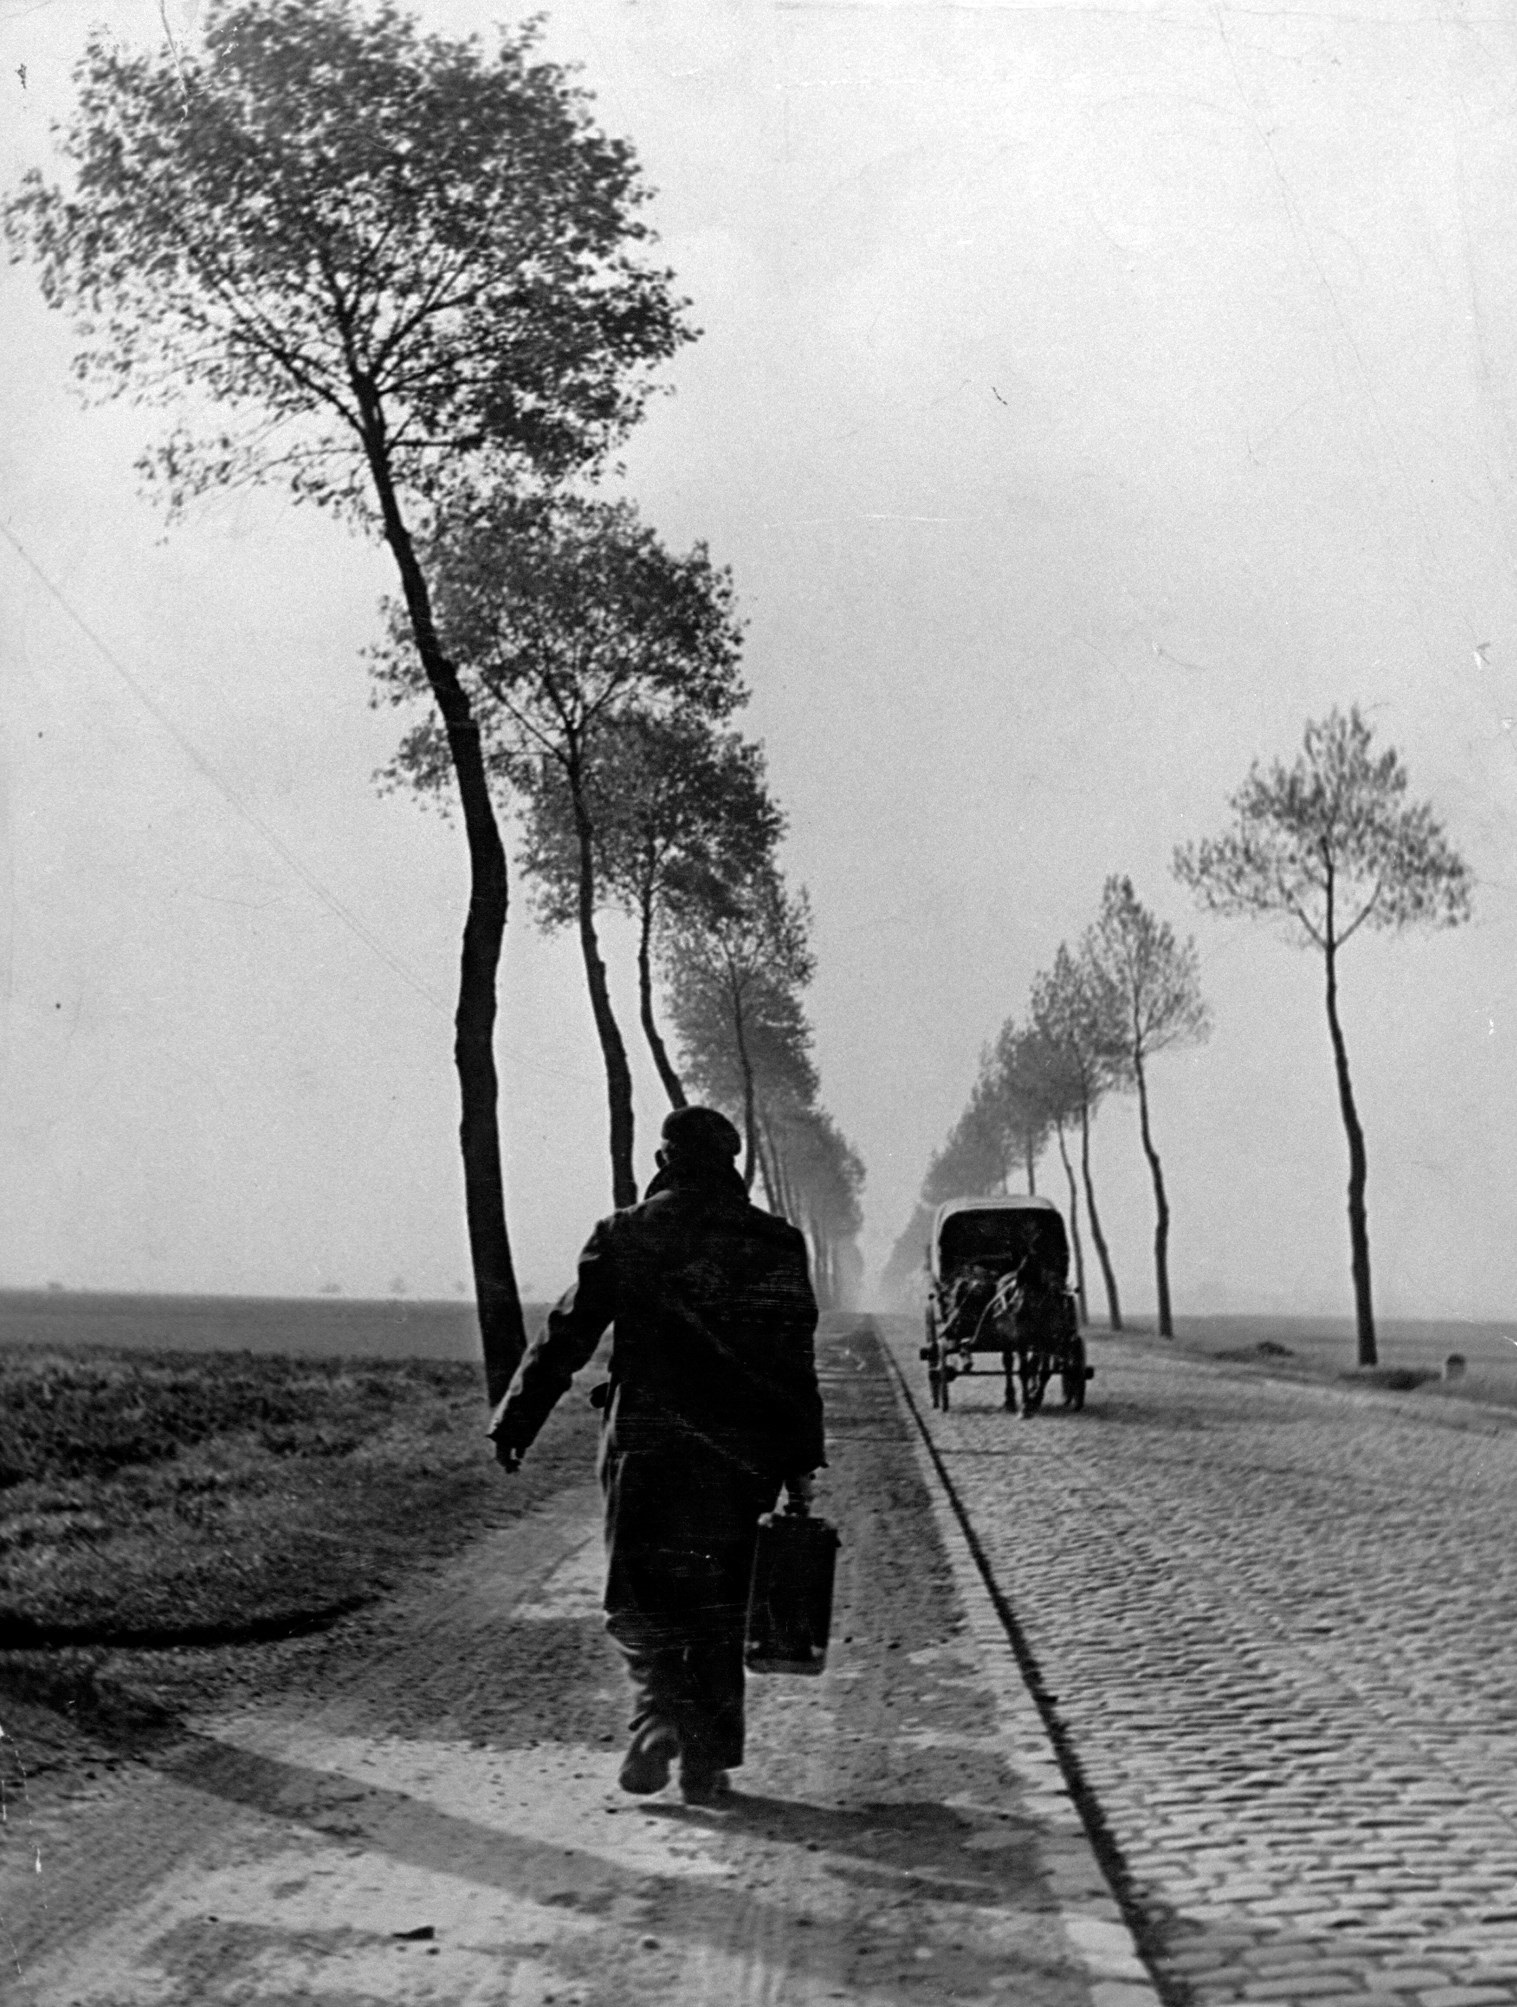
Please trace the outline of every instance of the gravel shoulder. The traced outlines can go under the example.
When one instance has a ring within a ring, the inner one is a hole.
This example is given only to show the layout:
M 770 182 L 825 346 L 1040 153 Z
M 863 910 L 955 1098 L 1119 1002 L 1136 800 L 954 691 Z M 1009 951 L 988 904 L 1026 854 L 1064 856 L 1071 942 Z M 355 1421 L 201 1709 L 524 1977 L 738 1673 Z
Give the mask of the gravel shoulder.
M 390 1599 L 319 1636 L 239 1650 L 117 1655 L 94 1679 L 114 1706 L 68 1720 L 24 1703 L 9 1708 L 2 1750 L 15 1765 L 0 1863 L 14 1998 L 30 2007 L 159 2007 L 302 2000 L 597 2007 L 613 2003 L 1030 2002 L 1039 2007 L 1139 2007 L 1154 2000 L 1054 1772 L 1004 1642 L 972 1603 L 868 1320 L 831 1319 L 822 1339 L 832 1464 L 818 1506 L 844 1529 L 833 1659 L 822 1679 L 753 1681 L 750 1754 L 731 1810 L 627 1799 L 613 1785 L 626 1711 L 620 1669 L 600 1626 L 598 1496 L 590 1479 L 591 1417 L 572 1410 L 585 1452 L 580 1474 Z

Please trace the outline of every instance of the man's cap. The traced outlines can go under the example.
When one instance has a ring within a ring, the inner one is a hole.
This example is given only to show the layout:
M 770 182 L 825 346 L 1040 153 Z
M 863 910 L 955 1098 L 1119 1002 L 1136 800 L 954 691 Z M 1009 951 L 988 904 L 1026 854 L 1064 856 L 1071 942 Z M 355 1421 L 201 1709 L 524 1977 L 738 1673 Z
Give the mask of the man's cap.
M 738 1156 L 742 1147 L 741 1138 L 735 1126 L 716 1109 L 705 1106 L 688 1106 L 670 1112 L 663 1122 L 661 1136 L 665 1147 L 671 1155 L 688 1158 L 698 1157 L 727 1163 Z

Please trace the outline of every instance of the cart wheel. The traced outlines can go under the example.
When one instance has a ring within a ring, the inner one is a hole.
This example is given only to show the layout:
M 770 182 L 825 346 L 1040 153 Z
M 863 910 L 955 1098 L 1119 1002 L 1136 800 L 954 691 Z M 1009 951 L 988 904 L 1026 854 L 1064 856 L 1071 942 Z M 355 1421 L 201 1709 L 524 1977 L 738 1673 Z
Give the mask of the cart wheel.
M 1084 1408 L 1087 1376 L 1084 1340 L 1077 1336 L 1071 1341 L 1061 1375 L 1064 1405 L 1077 1411 Z

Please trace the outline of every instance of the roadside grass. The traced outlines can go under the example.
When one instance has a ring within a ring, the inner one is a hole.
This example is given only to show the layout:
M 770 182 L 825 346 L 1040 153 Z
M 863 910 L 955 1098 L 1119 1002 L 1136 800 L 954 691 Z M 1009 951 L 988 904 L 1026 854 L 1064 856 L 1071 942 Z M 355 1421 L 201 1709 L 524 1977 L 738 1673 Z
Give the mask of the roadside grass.
M 1467 1400 L 1490 1406 L 1517 1408 L 1517 1385 L 1510 1373 L 1506 1375 L 1469 1370 L 1461 1380 L 1442 1380 L 1435 1378 L 1422 1390 L 1435 1397 L 1456 1400 Z
M 500 1524 L 584 1469 L 583 1429 L 550 1427 L 519 1477 L 506 1481 L 488 1454 L 481 1370 L 461 1361 L 27 1348 L 0 1353 L 0 1650 L 75 1644 L 192 1644 L 278 1637 L 313 1628 L 382 1594 L 417 1563 L 445 1557 L 486 1526 Z
M 1511 1337 L 1514 1326 L 1468 1324 L 1455 1321 L 1386 1320 L 1379 1328 L 1381 1363 L 1374 1367 L 1355 1366 L 1353 1327 L 1348 1320 L 1222 1315 L 1177 1317 L 1175 1340 L 1158 1340 L 1151 1324 L 1139 1320 L 1128 1333 L 1150 1343 L 1233 1364 L 1250 1365 L 1275 1376 L 1366 1387 L 1494 1407 L 1517 1408 L 1517 1341 Z M 1466 1359 L 1463 1373 L 1445 1378 L 1445 1362 L 1452 1353 Z

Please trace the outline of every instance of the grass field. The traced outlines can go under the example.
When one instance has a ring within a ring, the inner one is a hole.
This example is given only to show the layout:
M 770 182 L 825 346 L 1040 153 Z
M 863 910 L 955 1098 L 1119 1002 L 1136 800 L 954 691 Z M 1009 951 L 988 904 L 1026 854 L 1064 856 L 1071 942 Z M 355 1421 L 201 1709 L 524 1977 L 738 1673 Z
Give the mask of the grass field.
M 553 1419 L 519 1479 L 505 1479 L 488 1454 L 481 1369 L 448 1360 L 331 1359 L 213 1352 L 66 1349 L 29 1344 L 0 1351 L 0 1650 L 77 1643 L 192 1643 L 290 1634 L 379 1595 L 411 1566 L 448 1555 L 485 1526 L 501 1523 L 589 1467 L 584 1428 L 571 1411 Z
M 473 1303 L 398 1299 L 372 1300 L 333 1298 L 300 1299 L 121 1294 L 51 1291 L 0 1291 L 0 1346 L 72 1346 L 84 1344 L 136 1350 L 241 1351 L 396 1359 L 418 1357 L 472 1362 L 479 1358 L 478 1328 Z M 535 1328 L 542 1311 L 528 1307 L 529 1328 Z
M 1426 1375 L 1421 1396 L 1472 1400 L 1517 1408 L 1517 1323 L 1479 1323 L 1448 1320 L 1389 1320 L 1377 1325 L 1378 1380 L 1382 1385 Z M 1301 1369 L 1315 1376 L 1370 1378 L 1358 1370 L 1355 1327 L 1351 1319 L 1313 1319 L 1262 1315 L 1195 1317 L 1175 1316 L 1176 1343 L 1212 1357 L 1256 1360 L 1282 1370 Z M 1454 1353 L 1466 1360 L 1466 1372 L 1456 1380 L 1443 1378 L 1446 1361 Z M 1153 1330 L 1139 1319 L 1133 1330 Z

